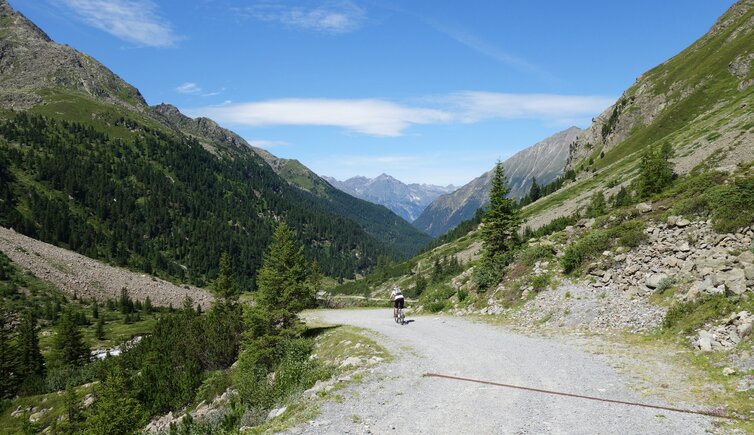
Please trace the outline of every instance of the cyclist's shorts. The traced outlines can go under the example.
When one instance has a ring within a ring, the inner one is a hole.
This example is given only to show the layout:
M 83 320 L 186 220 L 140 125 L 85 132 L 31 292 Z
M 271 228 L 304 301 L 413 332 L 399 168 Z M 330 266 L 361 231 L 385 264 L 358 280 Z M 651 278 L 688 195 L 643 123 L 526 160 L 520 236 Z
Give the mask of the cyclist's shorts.
M 403 309 L 404 307 L 404 299 L 402 298 L 398 299 L 397 298 L 394 302 L 394 307 L 397 308 Z

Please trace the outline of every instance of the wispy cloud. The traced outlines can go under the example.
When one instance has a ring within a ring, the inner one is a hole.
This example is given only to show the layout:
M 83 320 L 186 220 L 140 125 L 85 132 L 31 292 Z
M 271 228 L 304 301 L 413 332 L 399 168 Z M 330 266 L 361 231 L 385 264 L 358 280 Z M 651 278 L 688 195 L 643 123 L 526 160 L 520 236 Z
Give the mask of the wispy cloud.
M 254 147 L 266 149 L 289 145 L 288 142 L 276 140 L 252 139 L 247 141 L 248 144 Z
M 175 91 L 182 94 L 202 96 L 203 97 L 215 96 L 220 94 L 225 88 L 215 91 L 205 92 L 203 88 L 197 84 L 192 82 L 186 82 L 181 85 L 175 88 Z
M 56 3 L 66 6 L 74 12 L 78 18 L 90 25 L 123 40 L 143 46 L 158 47 L 168 47 L 174 45 L 179 39 L 175 34 L 170 23 L 158 15 L 156 6 L 151 0 L 52 0 Z
M 539 119 L 546 122 L 560 124 L 569 123 L 576 119 L 587 118 L 599 113 L 615 101 L 614 97 L 597 96 L 582 96 L 547 94 L 518 94 L 472 91 L 463 91 L 436 98 L 439 103 L 450 106 L 457 115 L 457 119 L 465 123 L 473 123 L 488 119 Z
M 239 125 L 258 126 L 281 125 L 307 125 L 340 127 L 352 131 L 375 136 L 400 136 L 405 129 L 412 125 L 437 123 L 450 121 L 452 116 L 440 110 L 406 106 L 379 99 L 361 99 L 349 100 L 327 99 L 281 99 L 260 102 L 240 103 L 185 110 L 191 116 L 206 116 L 218 121 Z
M 330 126 L 368 135 L 388 137 L 401 136 L 410 127 L 416 125 L 460 123 L 474 123 L 492 119 L 536 119 L 552 125 L 571 125 L 575 120 L 584 121 L 602 111 L 612 103 L 614 99 L 600 96 L 573 96 L 546 94 L 513 94 L 471 91 L 465 91 L 420 99 L 422 106 L 412 105 L 380 99 L 283 99 L 244 103 L 231 103 L 183 110 L 191 116 L 205 116 L 223 123 L 250 126 L 294 125 L 301 126 Z
M 292 6 L 273 1 L 261 2 L 251 6 L 241 9 L 240 12 L 245 15 L 261 21 L 276 22 L 292 28 L 296 28 L 330 34 L 340 34 L 352 32 L 360 28 L 366 17 L 366 11 L 349 0 L 329 1 L 314 7 L 304 7 Z

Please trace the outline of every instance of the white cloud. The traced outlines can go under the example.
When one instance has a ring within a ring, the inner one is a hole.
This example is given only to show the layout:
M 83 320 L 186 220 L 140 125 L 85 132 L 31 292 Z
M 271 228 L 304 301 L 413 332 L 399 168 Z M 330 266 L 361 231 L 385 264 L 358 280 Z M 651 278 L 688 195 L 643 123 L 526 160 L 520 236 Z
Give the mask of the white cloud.
M 452 115 L 436 109 L 410 107 L 379 99 L 359 99 L 349 100 L 327 99 L 281 99 L 260 102 L 240 103 L 185 110 L 192 116 L 205 116 L 226 123 L 252 126 L 295 125 L 333 126 L 373 136 L 400 136 L 409 126 L 417 124 L 427 124 L 447 122 L 451 120 Z
M 225 89 L 223 88 L 218 91 L 205 92 L 203 88 L 197 84 L 192 82 L 187 82 L 175 88 L 175 91 L 182 94 L 195 95 L 206 97 L 219 95 Z
M 123 40 L 144 46 L 159 47 L 168 47 L 174 45 L 178 39 L 169 23 L 158 15 L 156 6 L 151 0 L 54 0 L 61 3 L 73 10 L 80 19 L 92 26 Z
M 447 96 L 439 97 L 437 101 L 450 105 L 458 115 L 460 122 L 473 123 L 488 119 L 540 119 L 547 122 L 567 123 L 577 119 L 588 118 L 599 113 L 612 104 L 615 99 L 611 97 L 597 96 L 579 96 L 548 94 L 517 94 L 471 91 L 464 91 L 451 94 Z
M 599 113 L 611 104 L 614 99 L 600 96 L 574 96 L 543 94 L 513 94 L 471 91 L 466 91 L 422 99 L 426 108 L 379 99 L 283 99 L 244 103 L 233 103 L 183 110 L 191 116 L 206 116 L 222 123 L 250 126 L 294 125 L 301 126 L 331 126 L 368 135 L 389 137 L 400 136 L 412 125 L 460 123 L 473 123 L 493 119 L 536 119 L 552 125 L 568 125 L 575 120 L 586 120 Z
M 251 140 L 247 140 L 248 144 L 254 147 L 266 149 L 288 145 L 288 142 L 276 140 L 253 139 Z
M 366 16 L 365 10 L 348 0 L 325 2 L 319 6 L 310 8 L 289 6 L 276 2 L 262 2 L 243 9 L 242 13 L 260 21 L 275 22 L 291 27 L 331 34 L 339 34 L 352 32 L 360 28 Z
M 175 89 L 178 93 L 196 95 L 201 94 L 203 90 L 196 83 L 186 82 Z

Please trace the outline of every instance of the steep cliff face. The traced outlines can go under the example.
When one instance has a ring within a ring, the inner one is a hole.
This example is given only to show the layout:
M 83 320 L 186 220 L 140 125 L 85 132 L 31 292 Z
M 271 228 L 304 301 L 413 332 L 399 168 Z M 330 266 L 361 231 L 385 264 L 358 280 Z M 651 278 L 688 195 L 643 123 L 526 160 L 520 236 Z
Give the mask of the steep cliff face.
M 440 186 L 414 183 L 406 184 L 387 174 L 382 174 L 375 178 L 371 178 L 360 176 L 341 181 L 331 177 L 322 177 L 333 186 L 353 196 L 378 204 L 385 206 L 409 222 L 413 222 L 431 202 L 441 195 L 454 191 L 456 187 L 452 185 Z
M 128 84 L 97 61 L 90 57 L 70 47 L 58 44 L 51 40 L 47 34 L 18 12 L 14 11 L 5 0 L 0 0 L 0 102 L 2 106 L 19 110 L 26 109 L 44 103 L 45 90 L 60 90 L 80 92 L 98 99 L 140 110 L 146 107 L 146 103 L 137 89 Z
M 733 5 L 703 37 L 677 55 L 640 76 L 611 107 L 595 118 L 593 124 L 580 135 L 571 149 L 567 169 L 586 170 L 583 176 L 617 162 L 646 147 L 668 142 L 676 149 L 676 168 L 679 173 L 686 173 L 714 154 L 717 165 L 732 165 L 743 162 L 752 148 L 752 94 L 754 86 L 754 0 L 743 0 Z
M 562 174 L 569 152 L 569 147 L 582 131 L 576 127 L 572 127 L 548 138 L 516 154 L 503 163 L 511 190 L 510 197 L 521 198 L 527 194 L 534 177 L 540 185 L 549 183 Z M 429 206 L 425 210 L 414 223 L 415 226 L 433 236 L 439 236 L 445 233 L 463 221 L 471 218 L 477 210 L 487 202 L 493 175 L 492 169 L 455 191 L 440 197 Z

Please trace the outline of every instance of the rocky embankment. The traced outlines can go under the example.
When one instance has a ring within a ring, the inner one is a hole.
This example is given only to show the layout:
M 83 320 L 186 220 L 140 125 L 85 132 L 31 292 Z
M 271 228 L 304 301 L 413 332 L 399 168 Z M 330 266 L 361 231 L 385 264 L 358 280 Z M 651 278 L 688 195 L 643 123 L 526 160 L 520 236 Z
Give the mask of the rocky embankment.
M 144 274 L 135 273 L 121 268 L 113 267 L 81 255 L 22 235 L 11 229 L 0 227 L 0 250 L 21 268 L 54 285 L 67 294 L 89 299 L 105 300 L 118 298 L 124 288 L 133 299 L 142 301 L 149 297 L 153 305 L 179 307 L 187 296 L 204 307 L 208 307 L 213 301 L 213 296 L 205 290 L 191 286 L 179 286 L 164 280 Z

